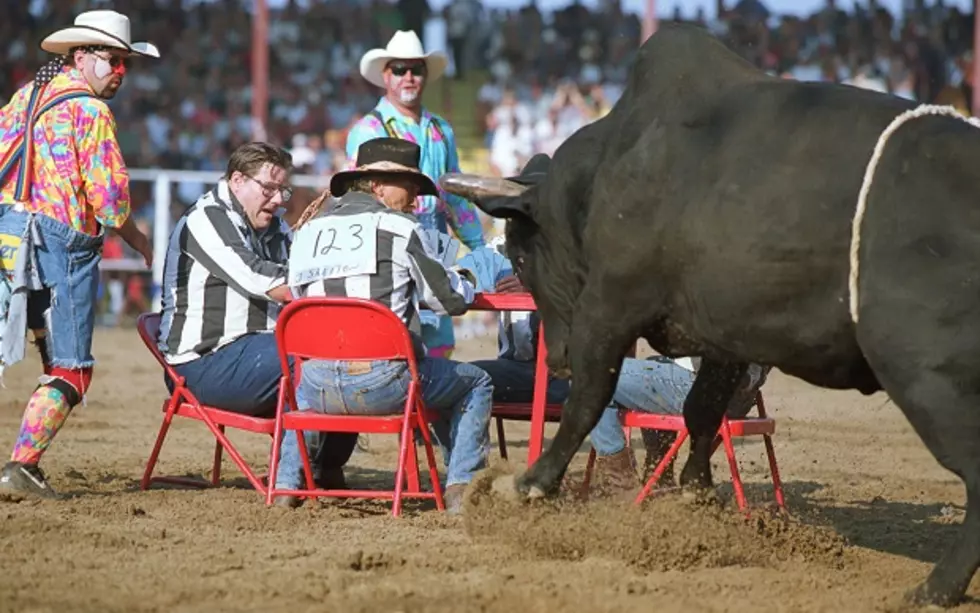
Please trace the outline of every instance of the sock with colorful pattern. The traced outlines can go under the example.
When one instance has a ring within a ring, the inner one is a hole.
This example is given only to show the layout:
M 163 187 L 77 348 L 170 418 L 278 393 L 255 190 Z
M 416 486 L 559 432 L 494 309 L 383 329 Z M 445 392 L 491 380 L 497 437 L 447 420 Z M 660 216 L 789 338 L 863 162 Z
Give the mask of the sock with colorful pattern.
M 63 393 L 50 385 L 42 385 L 37 388 L 30 399 L 24 414 L 21 428 L 10 460 L 28 464 L 37 464 L 41 457 L 65 422 L 72 409 Z

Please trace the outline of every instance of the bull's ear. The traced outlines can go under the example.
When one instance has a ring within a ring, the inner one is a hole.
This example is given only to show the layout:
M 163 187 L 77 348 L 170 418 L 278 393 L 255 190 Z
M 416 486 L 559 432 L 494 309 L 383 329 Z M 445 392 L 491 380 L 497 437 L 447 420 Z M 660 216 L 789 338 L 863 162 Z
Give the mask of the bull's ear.
M 524 217 L 531 218 L 531 208 L 528 199 L 523 196 L 491 196 L 478 198 L 474 201 L 477 207 L 490 216 L 496 218 L 511 219 L 517 217 Z

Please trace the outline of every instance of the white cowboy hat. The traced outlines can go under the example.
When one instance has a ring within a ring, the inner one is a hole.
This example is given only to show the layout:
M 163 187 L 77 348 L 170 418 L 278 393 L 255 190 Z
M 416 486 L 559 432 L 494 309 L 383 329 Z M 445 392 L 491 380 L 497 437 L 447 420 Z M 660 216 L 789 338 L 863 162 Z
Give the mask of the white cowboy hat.
M 131 42 L 130 33 L 130 21 L 128 17 L 112 10 L 93 10 L 80 13 L 76 18 L 73 26 L 56 31 L 44 39 L 40 45 L 43 50 L 54 54 L 67 55 L 72 48 L 90 45 L 95 45 L 121 49 L 137 55 L 160 58 L 159 50 L 154 44 L 146 42 Z
M 398 59 L 423 59 L 426 63 L 428 75 L 427 80 L 432 82 L 442 76 L 448 64 L 448 59 L 446 55 L 440 52 L 425 53 L 421 42 L 417 35 L 414 31 L 397 31 L 384 49 L 378 48 L 367 51 L 360 60 L 360 73 L 368 81 L 378 87 L 384 88 L 383 72 L 388 62 Z

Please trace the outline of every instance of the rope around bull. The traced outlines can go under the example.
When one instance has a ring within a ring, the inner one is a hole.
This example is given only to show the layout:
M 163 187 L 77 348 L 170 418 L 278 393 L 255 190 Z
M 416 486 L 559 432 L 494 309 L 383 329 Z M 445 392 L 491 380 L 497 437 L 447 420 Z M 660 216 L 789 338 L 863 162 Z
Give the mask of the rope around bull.
M 304 210 L 300 217 L 291 229 L 294 232 L 304 225 L 306 222 L 321 211 L 323 204 L 331 195 L 329 189 L 322 191 L 320 196 L 313 200 Z
M 853 221 L 850 247 L 849 302 L 851 319 L 854 323 L 858 323 L 858 281 L 859 269 L 858 254 L 860 243 L 860 230 L 866 208 L 867 197 L 873 182 L 874 174 L 888 140 L 899 128 L 907 122 L 920 117 L 931 116 L 948 116 L 957 118 L 975 127 L 980 128 L 980 119 L 964 116 L 951 106 L 939 105 L 921 105 L 916 108 L 902 113 L 894 119 L 879 137 L 865 172 Z

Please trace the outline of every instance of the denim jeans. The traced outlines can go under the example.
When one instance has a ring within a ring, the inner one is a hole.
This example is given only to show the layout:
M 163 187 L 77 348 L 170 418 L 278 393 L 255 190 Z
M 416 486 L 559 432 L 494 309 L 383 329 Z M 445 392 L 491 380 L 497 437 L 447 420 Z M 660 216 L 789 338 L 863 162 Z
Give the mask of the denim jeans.
M 12 294 L 6 312 L 2 313 L 3 358 L 8 366 L 23 358 L 27 327 L 46 330 L 45 348 L 51 366 L 73 369 L 92 367 L 95 361 L 91 353 L 95 319 L 95 304 L 100 275 L 99 270 L 104 233 L 94 236 L 78 231 L 59 221 L 44 215 L 16 211 L 11 205 L 0 205 L 0 259 Z
M 446 486 L 469 483 L 477 471 L 486 467 L 489 453 L 489 422 L 493 390 L 489 375 L 472 365 L 441 358 L 425 358 L 418 362 L 422 399 L 428 409 L 440 413 L 440 421 L 431 424 L 447 465 Z M 405 362 L 381 360 L 367 363 L 352 363 L 328 360 L 311 360 L 303 364 L 301 381 L 297 393 L 299 409 L 337 415 L 395 415 L 404 410 L 411 375 Z M 303 484 L 302 467 L 295 432 L 287 432 L 282 442 L 280 463 L 276 479 L 276 488 L 295 489 Z
M 195 360 L 173 367 L 185 379 L 188 389 L 204 404 L 241 414 L 268 417 L 275 414 L 282 372 L 274 333 L 247 334 L 213 352 Z M 316 458 L 315 464 L 321 468 L 336 468 L 345 465 L 356 445 L 357 435 L 345 433 L 327 433 L 320 436 L 311 436 L 308 443 Z M 173 390 L 173 383 L 165 377 L 168 389 Z
M 268 417 L 275 413 L 282 371 L 274 334 L 268 333 L 246 334 L 227 345 L 194 360 L 174 366 L 174 370 L 186 380 L 187 387 L 201 403 L 240 414 Z M 167 381 L 168 389 L 173 389 L 172 383 Z
M 613 455 L 622 451 L 626 443 L 623 429 L 618 417 L 617 405 L 641 411 L 665 414 L 682 414 L 683 403 L 694 381 L 694 374 L 671 361 L 663 360 L 642 360 L 627 358 L 624 362 L 613 398 L 613 404 L 605 410 L 589 436 L 597 454 L 604 456 Z M 472 362 L 489 374 L 494 385 L 494 401 L 499 402 L 515 402 L 530 403 L 533 398 L 535 363 L 501 359 Z M 568 381 L 549 379 L 547 401 L 554 404 L 563 403 L 567 398 L 570 387 Z

